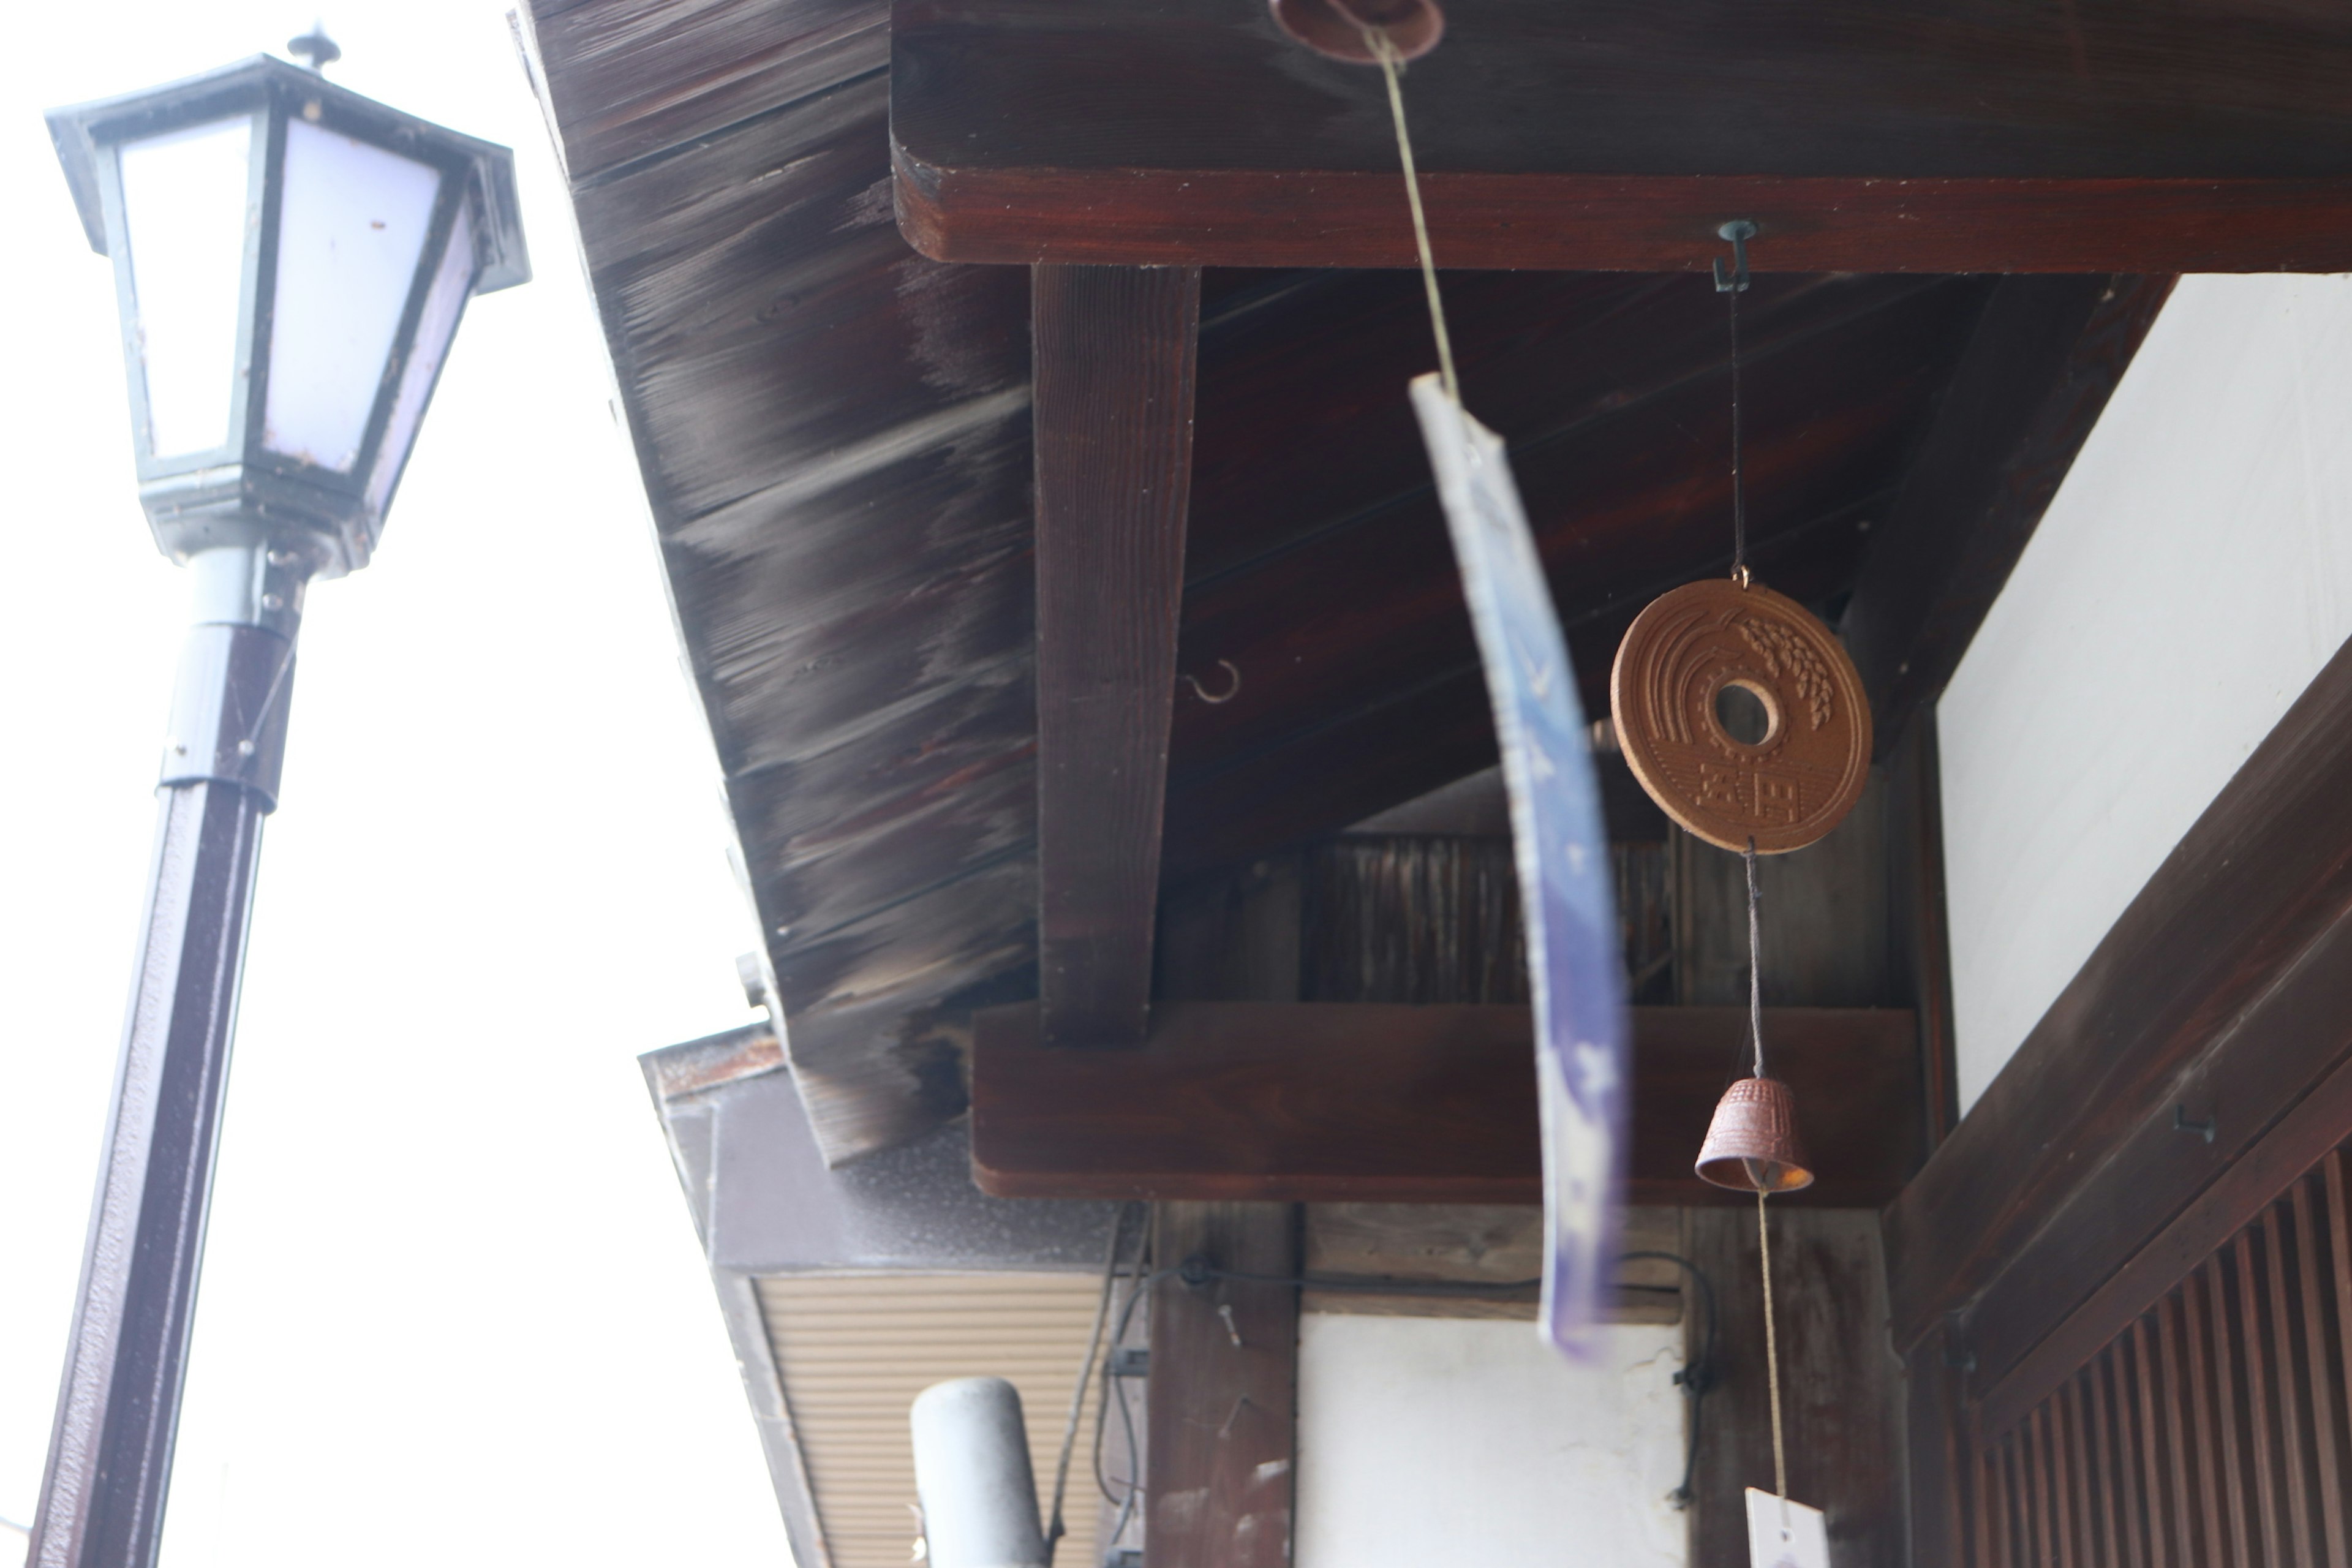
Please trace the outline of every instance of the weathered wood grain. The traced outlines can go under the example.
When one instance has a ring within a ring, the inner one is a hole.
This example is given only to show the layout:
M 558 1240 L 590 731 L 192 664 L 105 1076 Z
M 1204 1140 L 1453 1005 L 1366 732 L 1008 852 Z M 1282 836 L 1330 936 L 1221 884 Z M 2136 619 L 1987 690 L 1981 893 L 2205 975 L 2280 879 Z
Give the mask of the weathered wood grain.
M 1118 1047 L 1141 1041 L 1150 998 L 1162 817 L 1191 471 L 1200 284 L 1198 270 L 1045 267 L 1034 271 L 1034 401 L 1040 1036 L 1046 1045 Z
M 1941 693 L 2172 289 L 2170 276 L 2005 278 L 1988 300 L 1896 500 L 1877 529 L 1839 628 L 1872 696 L 1881 757 L 1890 752 L 1913 714 Z
M 1072 1053 L 1038 1045 L 1034 1005 L 992 1008 L 979 1014 L 971 1063 L 974 1174 L 982 1189 L 1001 1196 L 1344 1202 L 1528 1203 L 1541 1200 L 1528 1011 L 1514 1006 L 1169 1002 L 1155 1009 L 1150 1040 L 1135 1051 Z M 1827 1205 L 1883 1204 L 1898 1192 L 1924 1152 L 1913 1017 L 1904 1009 L 1790 1009 L 1767 1012 L 1775 1072 L 1792 1085 L 1819 1182 L 1799 1201 Z M 1634 1009 L 1634 1102 L 1630 1201 L 1650 1205 L 1734 1201 L 1691 1173 L 1720 1089 L 1740 1068 L 1743 1008 L 1658 1007 Z
M 798 1091 L 830 1164 L 911 1141 L 961 1113 L 968 1104 L 961 1064 L 970 1044 L 972 1010 L 1033 992 L 1036 871 L 1033 858 L 1017 855 L 982 864 L 829 931 L 771 942 L 779 988 L 789 1006 L 787 1047 Z
M 534 11 L 554 120 L 578 131 L 571 168 L 582 237 L 694 673 L 727 778 L 728 799 L 789 1023 L 788 1048 L 827 1156 L 839 1161 L 918 1135 L 962 1110 L 960 1053 L 971 1002 L 1034 994 L 1035 871 L 1027 287 L 1018 272 L 943 267 L 908 252 L 888 217 L 885 83 L 873 72 L 808 93 L 791 84 L 793 26 L 824 31 L 858 10 L 589 4 Z M 769 62 L 712 62 L 771 24 L 783 26 Z
M 1303 854 L 1298 998 L 1308 1002 L 1525 1004 L 1528 996 L 1528 966 L 1514 848 L 1508 837 L 1350 837 L 1315 846 Z
M 1538 1291 L 1532 1283 L 1542 1275 L 1543 1211 L 1538 1205 L 1316 1204 L 1305 1205 L 1303 1244 L 1305 1277 L 1356 1287 L 1304 1289 L 1301 1310 L 1356 1315 L 1538 1319 Z M 1653 1257 L 1619 1261 L 1615 1289 L 1607 1310 L 1611 1321 L 1670 1323 L 1681 1320 L 1685 1279 L 1675 1265 Z M 1671 1207 L 1635 1205 L 1623 1211 L 1620 1244 L 1623 1251 L 1677 1253 L 1682 1241 L 1680 1212 Z M 1392 1281 L 1464 1283 L 1490 1288 L 1527 1284 L 1525 1291 L 1491 1295 L 1383 1292 L 1377 1286 Z
M 568 174 L 574 182 L 593 179 L 620 165 L 709 136 L 851 79 L 887 68 L 888 6 L 880 0 L 541 0 L 522 9 Z
M 1298 1291 L 1296 1285 L 1217 1279 L 1198 1284 L 1164 1277 L 1152 1288 L 1148 1413 L 1147 1549 L 1151 1568 L 1286 1568 L 1290 1562 L 1295 1470 Z M 1155 1215 L 1154 1258 L 1167 1269 L 1196 1257 L 1215 1268 L 1287 1279 L 1298 1272 L 1297 1212 L 1286 1204 L 1179 1203 L 1161 1205 Z

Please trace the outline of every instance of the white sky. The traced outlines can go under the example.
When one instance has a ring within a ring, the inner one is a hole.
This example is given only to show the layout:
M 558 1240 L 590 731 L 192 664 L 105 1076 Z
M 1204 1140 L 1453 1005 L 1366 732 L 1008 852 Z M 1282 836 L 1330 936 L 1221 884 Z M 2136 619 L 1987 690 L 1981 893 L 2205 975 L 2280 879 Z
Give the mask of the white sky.
M 748 1021 L 730 961 L 754 936 L 729 870 L 714 760 L 677 661 L 637 481 L 608 407 L 608 377 L 542 123 L 508 39 L 501 0 L 400 0 L 331 9 L 343 84 L 517 150 L 536 280 L 471 309 L 373 567 L 310 595 L 281 808 L 268 833 L 164 1559 L 168 1568 L 786 1562 L 782 1535 L 713 1298 L 633 1057 L 641 1051 Z M 0 628 L 0 1516 L 29 1522 L 42 1468 L 146 873 L 156 761 L 187 584 L 155 551 L 135 501 L 110 268 L 85 244 L 38 114 L 45 108 L 143 87 L 282 46 L 313 14 L 274 4 L 19 6 L 0 59 L 0 268 L 9 315 L 0 408 L 12 468 Z

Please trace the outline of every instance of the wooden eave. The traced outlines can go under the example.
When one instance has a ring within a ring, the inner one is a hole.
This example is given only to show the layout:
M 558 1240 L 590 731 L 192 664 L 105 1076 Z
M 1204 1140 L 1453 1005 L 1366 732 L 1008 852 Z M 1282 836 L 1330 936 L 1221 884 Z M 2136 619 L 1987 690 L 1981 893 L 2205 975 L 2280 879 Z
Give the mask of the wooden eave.
M 910 1139 L 965 1108 L 964 1058 L 975 1010 L 1035 996 L 1038 912 L 1029 268 L 943 262 L 919 253 L 896 220 L 887 8 L 831 0 L 537 0 L 523 17 L 656 521 L 682 638 L 709 719 L 805 1101 L 835 1162 Z M 1402 386 L 1433 359 L 1417 278 L 1391 268 L 1209 269 L 1201 285 L 1197 405 L 1161 872 L 1170 886 L 1329 832 L 1490 764 L 1494 742 L 1470 630 Z M 1879 622 L 1886 670 L 1913 664 L 1912 625 L 1937 628 L 1925 658 L 1948 671 L 1974 620 L 1938 597 L 1948 578 L 1989 599 L 2162 296 L 2161 287 L 2059 279 L 2021 306 L 1990 276 L 1762 272 L 1743 304 L 1750 524 L 1759 575 L 1835 618 L 1874 571 L 1902 614 Z M 1591 708 L 1604 710 L 1609 656 L 1629 618 L 1656 592 L 1728 563 L 1728 405 L 1723 302 L 1700 272 L 1456 271 L 1444 285 L 1468 403 L 1508 439 Z M 1958 387 L 2028 427 L 1977 442 L 1937 424 Z M 2040 357 L 1988 336 L 2023 313 L 2062 334 Z M 1270 34 L 1261 5 L 1236 0 L 1234 26 Z M 1702 232 L 1684 266 L 1703 266 L 1716 247 Z M 1988 516 L 2009 532 L 1965 549 Z

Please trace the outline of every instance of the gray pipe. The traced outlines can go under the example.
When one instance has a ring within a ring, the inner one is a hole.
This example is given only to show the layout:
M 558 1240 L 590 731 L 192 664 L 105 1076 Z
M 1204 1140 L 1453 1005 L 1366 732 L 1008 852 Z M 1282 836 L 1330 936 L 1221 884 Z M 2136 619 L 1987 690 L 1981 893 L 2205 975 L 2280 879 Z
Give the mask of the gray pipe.
M 936 1384 L 915 1398 L 910 1412 L 914 1462 L 929 1568 L 1047 1568 L 1048 1555 L 1040 1527 L 1037 1500 L 1019 1394 L 1011 1383 L 998 1377 L 970 1377 Z

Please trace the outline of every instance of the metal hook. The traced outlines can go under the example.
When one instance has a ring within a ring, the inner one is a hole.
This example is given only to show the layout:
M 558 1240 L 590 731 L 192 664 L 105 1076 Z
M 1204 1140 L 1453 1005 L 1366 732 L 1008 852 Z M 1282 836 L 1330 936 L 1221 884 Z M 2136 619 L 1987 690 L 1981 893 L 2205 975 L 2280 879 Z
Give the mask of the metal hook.
M 2200 1121 L 2189 1120 L 2185 1105 L 2177 1105 L 2172 1125 L 2175 1131 L 2201 1135 L 2203 1142 L 2210 1145 L 2215 1142 L 2218 1131 L 2218 1117 L 2210 1117 Z
M 1241 673 L 1236 666 L 1227 659 L 1220 658 L 1217 662 L 1230 676 L 1230 684 L 1222 694 L 1213 695 L 1205 689 L 1198 679 L 1190 673 L 1180 673 L 1179 679 L 1190 684 L 1195 695 L 1205 703 L 1212 705 L 1221 705 L 1231 700 L 1238 694 L 1241 685 Z
M 1758 226 L 1750 220 L 1739 219 L 1726 222 L 1717 228 L 1718 236 L 1731 243 L 1733 249 L 1733 270 L 1727 274 L 1722 258 L 1717 258 L 1712 261 L 1716 292 L 1747 291 L 1750 285 L 1750 276 L 1745 244 L 1758 234 Z

